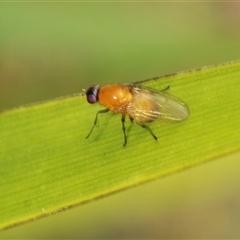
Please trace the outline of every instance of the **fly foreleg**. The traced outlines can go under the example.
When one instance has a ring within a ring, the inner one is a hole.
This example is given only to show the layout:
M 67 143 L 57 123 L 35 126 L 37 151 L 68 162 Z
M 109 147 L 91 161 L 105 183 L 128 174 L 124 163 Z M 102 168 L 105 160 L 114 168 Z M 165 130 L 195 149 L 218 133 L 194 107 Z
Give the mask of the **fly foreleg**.
M 97 123 L 98 118 L 98 114 L 105 113 L 109 111 L 109 109 L 105 109 L 98 111 L 95 118 L 94 123 L 89 133 L 85 138 L 87 139 L 91 134 Z

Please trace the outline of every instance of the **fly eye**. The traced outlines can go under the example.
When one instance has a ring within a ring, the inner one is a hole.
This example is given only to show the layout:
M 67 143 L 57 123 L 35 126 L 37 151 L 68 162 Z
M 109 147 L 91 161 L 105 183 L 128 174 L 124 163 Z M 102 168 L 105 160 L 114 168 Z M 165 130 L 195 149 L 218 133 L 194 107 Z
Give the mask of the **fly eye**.
M 97 102 L 98 102 L 98 97 L 99 85 L 94 85 L 90 87 L 86 92 L 87 101 L 91 104 L 93 104 Z

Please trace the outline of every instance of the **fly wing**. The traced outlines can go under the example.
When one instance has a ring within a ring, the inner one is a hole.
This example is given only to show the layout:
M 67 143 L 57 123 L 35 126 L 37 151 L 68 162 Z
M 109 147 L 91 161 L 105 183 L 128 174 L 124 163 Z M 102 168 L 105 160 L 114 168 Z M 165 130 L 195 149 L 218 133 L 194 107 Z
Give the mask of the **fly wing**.
M 133 98 L 129 107 L 128 112 L 129 116 L 136 120 L 136 121 L 145 122 L 156 120 L 159 120 L 165 122 L 177 122 L 182 121 L 188 117 L 189 111 L 186 105 L 182 101 L 175 97 L 162 91 L 157 91 L 147 88 L 140 86 L 132 86 L 131 90 L 133 95 Z

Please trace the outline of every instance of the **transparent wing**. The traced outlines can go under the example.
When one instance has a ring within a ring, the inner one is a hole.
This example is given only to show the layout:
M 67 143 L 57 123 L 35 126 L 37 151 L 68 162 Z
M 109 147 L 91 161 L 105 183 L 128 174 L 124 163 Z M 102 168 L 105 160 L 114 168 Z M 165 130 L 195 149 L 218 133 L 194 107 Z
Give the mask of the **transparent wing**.
M 137 121 L 142 122 L 147 122 L 151 121 L 158 120 L 166 122 L 177 122 L 182 121 L 188 117 L 189 111 L 186 105 L 182 101 L 175 97 L 163 91 L 157 91 L 144 87 L 137 85 L 129 85 L 130 91 L 132 92 L 133 98 L 129 106 L 127 111 L 130 117 L 131 117 Z

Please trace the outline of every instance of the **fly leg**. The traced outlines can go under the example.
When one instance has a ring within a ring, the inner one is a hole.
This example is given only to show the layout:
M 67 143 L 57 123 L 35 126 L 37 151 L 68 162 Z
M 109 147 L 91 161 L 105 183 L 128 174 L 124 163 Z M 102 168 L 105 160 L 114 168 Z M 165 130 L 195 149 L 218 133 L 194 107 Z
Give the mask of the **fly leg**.
M 124 142 L 123 147 L 126 146 L 127 142 L 127 139 L 125 125 L 125 114 L 122 114 L 121 123 L 122 121 L 122 129 L 124 136 Z
M 168 86 L 161 90 L 159 90 L 164 92 L 170 89 L 170 88 L 169 84 Z
M 158 140 L 157 136 L 155 135 L 154 134 L 150 128 L 150 127 L 142 123 L 136 122 L 138 125 L 145 129 L 152 135 L 155 140 Z
M 91 134 L 97 123 L 98 118 L 98 114 L 105 113 L 109 111 L 109 109 L 105 109 L 98 111 L 95 118 L 94 123 L 89 133 L 85 138 L 87 139 Z

